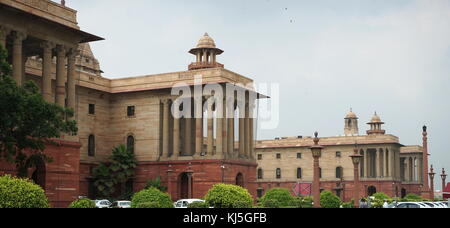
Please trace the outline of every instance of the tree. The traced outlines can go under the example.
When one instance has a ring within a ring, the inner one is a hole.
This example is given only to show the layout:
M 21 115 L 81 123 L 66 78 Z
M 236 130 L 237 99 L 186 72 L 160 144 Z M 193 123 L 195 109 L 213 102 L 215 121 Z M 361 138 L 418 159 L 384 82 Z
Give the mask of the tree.
M 265 207 L 271 208 L 272 207 L 283 207 L 296 206 L 296 202 L 295 197 L 292 196 L 288 189 L 280 188 L 273 188 L 266 192 L 264 196 L 260 198 L 260 203 Z
M 28 177 L 28 168 L 36 167 L 40 161 L 51 162 L 52 158 L 47 156 L 43 153 L 45 149 L 46 144 L 55 144 L 53 138 L 60 138 L 61 133 L 76 135 L 78 131 L 76 121 L 69 118 L 73 117 L 73 110 L 64 108 L 52 103 L 45 101 L 36 84 L 31 81 L 26 82 L 23 86 L 18 86 L 11 77 L 11 67 L 7 61 L 7 51 L 0 47 L 0 140 L 0 159 L 16 165 L 17 173 L 18 177 Z
M 73 202 L 69 205 L 69 208 L 76 209 L 82 208 L 87 209 L 92 208 L 96 208 L 96 207 L 95 203 L 92 200 L 84 198 L 83 199 L 79 199 Z
M 146 185 L 145 187 L 146 189 L 149 188 L 153 187 L 163 192 L 166 192 L 167 191 L 167 187 L 163 185 L 162 185 L 160 177 L 158 175 L 158 177 L 154 179 L 148 180 Z
M 131 207 L 134 208 L 173 208 L 174 206 L 170 196 L 168 193 L 164 193 L 159 190 L 155 188 L 148 188 L 150 189 L 145 189 L 135 194 L 132 198 L 131 203 Z
M 341 202 L 340 198 L 333 194 L 332 192 L 328 191 L 323 191 L 320 195 L 320 204 L 322 208 L 340 208 L 341 204 Z
M 128 150 L 125 145 L 120 145 L 120 146 L 113 148 L 111 157 L 109 159 L 110 161 L 102 163 L 97 167 L 93 170 L 95 182 L 94 184 L 101 195 L 105 197 L 110 197 L 116 190 L 116 186 L 120 186 L 122 194 L 124 193 L 125 187 L 126 182 L 134 175 L 134 171 L 137 165 L 137 162 L 133 153 Z

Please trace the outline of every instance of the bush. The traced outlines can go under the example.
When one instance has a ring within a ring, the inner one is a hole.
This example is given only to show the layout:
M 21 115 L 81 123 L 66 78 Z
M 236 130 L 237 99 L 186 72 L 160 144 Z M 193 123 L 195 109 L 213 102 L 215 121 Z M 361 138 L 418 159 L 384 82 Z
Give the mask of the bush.
M 69 208 L 96 208 L 96 206 L 94 202 L 92 200 L 84 198 L 85 199 L 80 199 L 73 202 L 69 205 Z
M 188 205 L 188 208 L 209 208 L 206 202 L 198 201 L 191 203 Z
M 234 185 L 220 184 L 216 184 L 211 188 L 205 196 L 205 199 L 208 205 L 217 208 L 233 208 L 238 206 L 240 208 L 252 208 L 253 200 L 252 196 L 249 194 L 248 190 L 238 186 Z
M 312 208 L 313 206 L 313 198 L 309 196 L 306 196 L 308 197 L 303 197 L 305 198 L 301 199 L 301 208 Z
M 425 200 L 420 196 L 415 194 L 410 193 L 411 194 L 407 194 L 405 197 L 405 198 L 402 199 L 402 201 L 413 202 L 420 202 Z
M 48 200 L 43 189 L 40 186 L 33 183 L 29 180 L 16 178 L 9 175 L 0 177 L 0 208 L 49 208 Z
M 341 204 L 341 199 L 329 191 L 323 191 L 320 195 L 320 204 L 322 208 L 340 208 Z
M 376 193 L 373 195 L 374 199 L 372 200 L 371 201 L 371 207 L 374 208 L 383 208 L 383 206 L 386 200 L 389 203 L 393 202 L 392 201 L 392 199 L 384 193 L 378 192 L 380 193 Z
M 274 206 L 278 206 L 274 208 L 292 206 L 296 206 L 296 202 L 295 199 L 289 191 L 288 189 L 280 188 L 275 188 L 268 191 L 267 191 L 265 195 L 261 197 L 260 202 L 266 207 L 271 208 Z
M 174 208 L 173 203 L 169 195 L 169 194 L 161 192 L 161 191 L 155 188 L 149 188 L 141 191 L 137 193 L 132 197 L 131 206 L 133 208 L 140 208 L 145 204 L 145 208 L 149 208 L 149 203 L 153 203 L 151 208 Z
M 350 202 L 342 203 L 342 208 L 354 208 L 354 201 L 353 200 Z

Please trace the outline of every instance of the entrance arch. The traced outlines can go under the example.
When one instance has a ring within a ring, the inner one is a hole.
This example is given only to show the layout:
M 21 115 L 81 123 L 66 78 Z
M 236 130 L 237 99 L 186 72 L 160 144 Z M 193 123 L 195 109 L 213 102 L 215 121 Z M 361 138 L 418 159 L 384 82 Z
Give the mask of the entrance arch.
M 244 178 L 242 173 L 238 173 L 236 177 L 236 183 L 235 183 L 237 186 L 244 187 Z
M 375 186 L 369 186 L 368 189 L 368 196 L 373 196 L 376 192 L 377 194 L 377 190 Z
M 405 188 L 402 188 L 401 191 L 401 198 L 405 198 L 407 194 L 407 192 Z
M 31 176 L 31 178 L 35 184 L 39 185 L 41 188 L 45 190 L 46 176 L 46 171 L 45 162 L 41 159 L 39 159 L 38 163 L 37 161 L 36 167 Z
M 189 174 L 185 172 L 186 173 L 181 173 L 178 179 L 178 189 L 179 189 L 178 193 L 179 199 L 186 199 L 190 198 L 190 191 L 192 188 L 192 181 L 190 181 L 190 179 Z

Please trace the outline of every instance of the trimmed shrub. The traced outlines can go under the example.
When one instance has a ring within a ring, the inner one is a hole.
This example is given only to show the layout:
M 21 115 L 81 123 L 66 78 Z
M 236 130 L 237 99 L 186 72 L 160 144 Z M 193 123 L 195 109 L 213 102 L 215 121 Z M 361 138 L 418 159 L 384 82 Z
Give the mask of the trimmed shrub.
M 260 198 L 260 202 L 266 207 L 276 206 L 279 207 L 295 206 L 296 202 L 295 201 L 295 197 L 290 193 L 288 189 L 280 188 L 274 188 L 269 190 L 268 190 L 264 196 Z
M 16 178 L 9 175 L 4 176 L 0 177 L 0 208 L 49 208 L 49 203 L 44 191 L 40 186 L 33 183 L 32 181 L 25 179 Z
M 313 198 L 309 196 L 306 196 L 308 197 L 303 197 L 305 198 L 301 199 L 301 208 L 312 208 L 313 206 Z
M 354 201 L 352 200 L 353 201 L 349 202 L 342 203 L 341 207 L 344 208 L 354 208 Z
M 173 203 L 169 195 L 169 194 L 161 192 L 161 191 L 155 188 L 151 187 L 152 188 L 145 189 L 133 195 L 131 202 L 131 207 L 134 208 L 140 208 L 144 206 L 146 207 L 144 208 L 149 208 L 150 203 L 153 209 L 154 208 L 174 208 Z
M 405 198 L 402 199 L 402 201 L 413 202 L 420 202 L 425 200 L 420 196 L 415 194 L 410 193 L 411 194 L 407 194 L 405 197 Z
M 253 200 L 252 196 L 249 194 L 248 190 L 238 186 L 234 185 L 220 184 L 216 184 L 211 188 L 205 196 L 205 199 L 208 205 L 217 208 L 233 208 L 239 206 L 239 208 L 252 208 Z
M 328 191 L 323 191 L 320 195 L 320 204 L 322 208 L 340 208 L 341 204 L 341 202 L 340 198 L 333 194 L 332 192 Z
M 94 202 L 92 200 L 84 198 L 85 199 L 80 199 L 73 202 L 69 205 L 69 208 L 96 208 L 96 206 Z
M 199 201 L 194 202 L 187 205 L 189 206 L 186 208 L 209 208 L 207 203 L 205 202 Z

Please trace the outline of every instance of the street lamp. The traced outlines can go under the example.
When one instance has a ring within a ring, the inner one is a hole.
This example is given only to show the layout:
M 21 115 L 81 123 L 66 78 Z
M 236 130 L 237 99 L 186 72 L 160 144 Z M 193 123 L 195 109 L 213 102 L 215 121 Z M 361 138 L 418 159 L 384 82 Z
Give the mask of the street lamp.
M 352 160 L 354 167 L 354 204 L 355 208 L 359 208 L 359 192 L 360 188 L 359 183 L 359 164 L 363 156 L 358 153 L 358 150 L 357 145 L 355 142 L 354 154 L 350 156 Z
M 222 173 L 222 183 L 224 183 L 224 174 L 225 168 L 226 168 L 224 164 L 222 162 L 222 165 L 220 166 Z
M 443 167 L 441 176 L 442 182 L 442 191 L 443 193 L 446 186 L 446 181 L 447 173 L 446 175 L 445 170 Z
M 431 165 L 431 168 L 429 174 L 431 185 L 430 185 L 431 187 L 430 200 L 434 200 L 434 179 L 435 175 L 433 165 Z
M 319 175 L 320 170 L 319 165 L 319 159 L 321 156 L 321 152 L 323 148 L 323 147 L 318 144 L 319 143 L 318 132 L 315 132 L 314 145 L 310 147 L 314 161 L 313 170 L 313 186 L 312 186 L 314 201 L 314 207 L 316 208 L 320 208 L 320 179 Z

